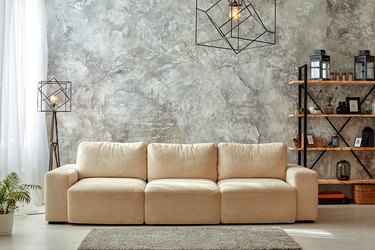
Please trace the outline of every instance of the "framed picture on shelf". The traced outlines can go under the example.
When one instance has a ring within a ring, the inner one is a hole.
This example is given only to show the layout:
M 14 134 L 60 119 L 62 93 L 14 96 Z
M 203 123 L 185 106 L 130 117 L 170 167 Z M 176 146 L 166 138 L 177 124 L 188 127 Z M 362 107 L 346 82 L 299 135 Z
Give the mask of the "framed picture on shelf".
M 349 112 L 347 113 L 356 114 L 360 113 L 360 98 L 358 97 L 347 97 L 346 100 L 347 107 L 348 111 Z
M 307 146 L 311 146 L 309 147 L 314 146 L 315 146 L 314 138 L 313 135 L 309 134 L 307 134 Z
M 361 147 L 362 138 L 355 138 L 354 147 Z

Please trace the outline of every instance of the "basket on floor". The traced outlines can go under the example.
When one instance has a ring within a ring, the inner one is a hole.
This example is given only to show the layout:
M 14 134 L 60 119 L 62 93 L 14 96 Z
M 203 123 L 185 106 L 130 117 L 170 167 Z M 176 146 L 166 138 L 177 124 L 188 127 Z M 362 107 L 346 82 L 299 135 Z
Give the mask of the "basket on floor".
M 375 185 L 370 185 L 358 184 L 354 184 L 352 188 L 352 199 L 354 203 L 359 204 L 375 204 Z

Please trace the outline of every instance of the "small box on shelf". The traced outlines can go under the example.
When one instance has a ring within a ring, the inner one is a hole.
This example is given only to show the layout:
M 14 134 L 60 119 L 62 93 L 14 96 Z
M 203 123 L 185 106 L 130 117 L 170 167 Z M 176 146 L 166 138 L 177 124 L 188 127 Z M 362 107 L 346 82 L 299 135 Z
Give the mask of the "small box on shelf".
M 318 203 L 319 205 L 334 204 L 345 204 L 350 203 L 350 199 L 346 198 L 344 194 L 338 191 L 327 191 L 323 192 L 319 192 L 318 197 Z

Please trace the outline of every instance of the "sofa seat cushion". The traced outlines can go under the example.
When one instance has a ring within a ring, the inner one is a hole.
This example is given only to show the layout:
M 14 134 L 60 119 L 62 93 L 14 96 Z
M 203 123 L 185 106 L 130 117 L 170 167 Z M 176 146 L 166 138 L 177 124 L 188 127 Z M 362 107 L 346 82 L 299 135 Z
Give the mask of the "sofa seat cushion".
M 133 178 L 86 178 L 79 181 L 68 189 L 68 221 L 71 223 L 108 224 L 144 224 L 144 192 L 146 185 L 144 180 Z
M 148 180 L 174 178 L 186 178 L 209 179 L 215 181 L 217 180 L 217 148 L 213 143 L 190 144 L 176 144 L 150 143 L 147 148 L 148 166 Z
M 287 146 L 283 143 L 248 144 L 228 143 L 218 143 L 218 180 L 237 178 L 275 178 L 285 180 L 287 163 Z
M 242 179 L 228 179 L 217 182 L 221 192 L 221 223 L 293 223 L 296 219 L 296 193 L 295 188 L 283 181 L 278 179 L 257 178 L 251 179 L 246 178 Z
M 148 182 L 145 191 L 145 220 L 146 224 L 218 224 L 220 221 L 220 191 L 216 183 L 210 180 L 204 179 L 159 179 Z
M 79 175 L 79 179 L 90 177 L 138 178 L 141 179 L 146 180 L 147 159 L 147 145 L 144 143 L 128 143 L 106 142 L 81 142 L 78 148 L 77 157 L 77 164 Z

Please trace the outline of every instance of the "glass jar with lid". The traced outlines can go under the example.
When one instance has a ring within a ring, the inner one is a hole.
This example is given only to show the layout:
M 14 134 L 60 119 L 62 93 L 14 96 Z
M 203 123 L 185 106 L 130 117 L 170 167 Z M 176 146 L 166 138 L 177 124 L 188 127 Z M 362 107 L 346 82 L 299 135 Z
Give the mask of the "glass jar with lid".
M 339 147 L 339 135 L 338 137 L 337 133 L 332 133 L 331 139 L 331 143 L 332 147 Z
M 349 162 L 345 160 L 340 160 L 342 161 L 337 162 L 336 167 L 336 178 L 339 180 L 349 180 L 350 178 L 351 167 Z

